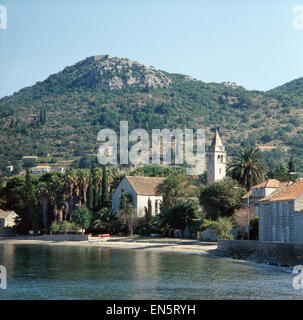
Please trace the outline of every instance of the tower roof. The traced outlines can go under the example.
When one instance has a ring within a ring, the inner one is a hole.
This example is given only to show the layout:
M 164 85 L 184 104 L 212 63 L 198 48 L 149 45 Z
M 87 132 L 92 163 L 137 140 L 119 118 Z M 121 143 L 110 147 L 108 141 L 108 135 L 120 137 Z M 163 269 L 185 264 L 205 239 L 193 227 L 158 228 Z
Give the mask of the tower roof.
M 217 151 L 224 151 L 224 147 L 218 131 L 217 129 L 215 132 L 215 133 L 210 149 L 210 150 Z

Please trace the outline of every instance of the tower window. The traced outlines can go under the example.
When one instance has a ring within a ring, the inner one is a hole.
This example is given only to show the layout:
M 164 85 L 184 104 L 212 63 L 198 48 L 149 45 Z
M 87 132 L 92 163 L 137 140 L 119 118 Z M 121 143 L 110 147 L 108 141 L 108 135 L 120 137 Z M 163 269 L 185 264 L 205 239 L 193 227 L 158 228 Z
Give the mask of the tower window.
M 219 170 L 219 174 L 221 174 L 221 167 Z

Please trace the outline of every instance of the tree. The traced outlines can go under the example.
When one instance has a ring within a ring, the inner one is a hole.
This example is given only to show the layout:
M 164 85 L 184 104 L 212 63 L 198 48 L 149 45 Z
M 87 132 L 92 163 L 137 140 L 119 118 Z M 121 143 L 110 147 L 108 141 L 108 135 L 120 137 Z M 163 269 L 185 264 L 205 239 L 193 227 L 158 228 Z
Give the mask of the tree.
M 42 203 L 43 219 L 43 223 L 44 231 L 46 234 L 47 230 L 48 214 L 48 197 L 49 193 L 48 186 L 45 182 L 40 182 L 38 186 L 38 198 L 41 199 Z
M 184 234 L 184 230 L 188 229 L 192 224 L 194 219 L 200 218 L 199 217 L 198 202 L 191 199 L 187 199 L 186 201 L 180 200 L 179 200 L 175 206 L 166 210 L 164 210 L 163 215 L 164 220 L 168 225 L 170 228 L 175 229 L 180 229 Z
M 109 196 L 108 179 L 108 174 L 107 170 L 105 166 L 103 166 L 102 184 L 102 207 L 108 207 L 109 205 Z
M 157 193 L 163 195 L 163 201 L 161 207 L 165 210 L 174 207 L 178 199 L 184 199 L 189 196 L 191 196 L 194 192 L 194 187 L 189 181 L 187 176 L 180 175 L 178 176 L 170 176 L 166 179 L 162 183 L 158 185 L 157 189 Z
M 65 176 L 65 186 L 68 196 L 67 204 L 68 208 L 68 219 L 71 220 L 74 206 L 74 201 L 73 197 L 74 187 L 76 185 L 77 181 L 77 177 L 74 169 L 69 169 Z
M 202 226 L 205 228 L 210 228 L 216 232 L 220 240 L 221 239 L 231 239 L 233 238 L 231 232 L 233 225 L 232 219 L 227 217 L 220 217 L 216 220 L 218 221 L 213 221 L 205 219 Z
M 88 229 L 90 227 L 92 219 L 92 214 L 90 211 L 85 205 L 80 205 L 82 206 L 77 206 L 73 213 L 73 222 L 80 226 L 84 229 Z
M 98 216 L 99 217 L 95 220 L 94 225 L 95 228 L 99 228 L 105 231 L 106 232 L 111 233 L 117 223 L 118 218 L 117 217 L 116 213 L 110 208 L 103 208 L 99 211 Z
M 295 172 L 294 171 L 290 171 L 288 166 L 283 162 L 278 166 L 276 167 L 274 171 L 270 172 L 269 175 L 272 178 L 274 178 L 280 181 L 296 181 L 298 177 L 298 175 L 293 173 Z M 292 163 L 289 164 L 292 166 L 293 170 L 294 168 L 294 164 Z
M 94 209 L 94 200 L 95 190 L 95 186 L 93 184 L 91 178 L 90 181 L 88 189 L 87 206 L 89 209 L 89 210 L 93 211 Z
M 294 161 L 292 157 L 288 163 L 288 172 L 291 173 L 295 173 L 295 170 L 296 172 Z
M 152 220 L 152 205 L 150 197 L 148 200 L 148 204 L 147 207 L 144 208 L 145 213 L 146 225 L 147 232 L 149 232 L 151 226 Z
M 230 217 L 234 214 L 236 210 L 240 208 L 240 201 L 242 197 L 245 193 L 244 189 L 239 188 L 237 182 L 229 178 L 225 178 L 224 180 L 216 182 L 211 183 L 206 186 L 201 188 L 199 200 L 201 204 L 206 212 L 207 218 L 212 218 L 210 219 L 215 220 L 220 217 Z
M 133 207 L 131 195 L 126 193 L 123 187 L 122 189 L 120 199 L 119 210 L 119 214 L 122 220 L 123 224 L 126 224 L 127 222 L 127 216 L 130 215 L 133 209 Z
M 255 185 L 264 181 L 265 177 L 265 166 L 261 160 L 262 155 L 260 151 L 256 148 L 246 148 L 238 152 L 234 157 L 232 161 L 228 166 L 227 175 L 234 179 L 234 180 L 238 181 L 239 185 L 243 187 L 248 191 Z

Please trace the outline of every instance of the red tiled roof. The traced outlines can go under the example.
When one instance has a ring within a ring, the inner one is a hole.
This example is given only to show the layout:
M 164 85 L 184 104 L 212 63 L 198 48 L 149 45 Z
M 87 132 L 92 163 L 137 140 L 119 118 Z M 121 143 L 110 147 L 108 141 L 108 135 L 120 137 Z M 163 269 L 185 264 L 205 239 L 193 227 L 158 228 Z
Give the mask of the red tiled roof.
M 253 186 L 249 192 L 242 197 L 242 199 L 246 199 L 252 195 L 252 189 L 265 188 L 278 188 L 280 186 L 281 182 L 279 180 L 275 179 L 269 179 L 257 185 Z
M 298 181 L 289 185 L 280 192 L 269 199 L 268 201 L 272 202 L 274 201 L 293 200 L 297 198 L 302 195 L 303 195 L 303 180 L 298 180 Z

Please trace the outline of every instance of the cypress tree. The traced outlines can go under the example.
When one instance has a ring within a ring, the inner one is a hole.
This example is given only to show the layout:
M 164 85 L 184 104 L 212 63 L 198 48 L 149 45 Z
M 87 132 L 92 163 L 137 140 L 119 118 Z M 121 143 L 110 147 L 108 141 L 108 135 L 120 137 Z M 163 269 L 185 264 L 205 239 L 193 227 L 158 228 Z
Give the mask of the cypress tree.
M 108 174 L 105 166 L 103 166 L 102 184 L 102 207 L 108 207 L 109 205 L 109 201 L 108 184 Z
M 90 180 L 90 184 L 88 190 L 88 194 L 87 205 L 89 209 L 89 210 L 93 211 L 94 209 L 94 198 L 95 190 L 94 186 Z
M 44 107 L 43 112 L 43 124 L 47 123 L 46 122 L 46 110 Z
M 148 204 L 147 209 L 145 206 L 145 210 L 146 226 L 149 231 L 150 225 L 151 227 L 152 215 L 152 204 L 150 198 L 148 200 Z
M 291 172 L 295 172 L 296 171 L 294 161 L 292 157 L 291 159 L 288 163 L 288 172 L 290 173 Z

